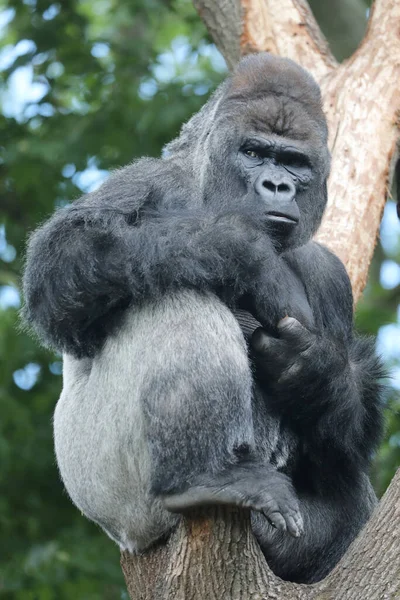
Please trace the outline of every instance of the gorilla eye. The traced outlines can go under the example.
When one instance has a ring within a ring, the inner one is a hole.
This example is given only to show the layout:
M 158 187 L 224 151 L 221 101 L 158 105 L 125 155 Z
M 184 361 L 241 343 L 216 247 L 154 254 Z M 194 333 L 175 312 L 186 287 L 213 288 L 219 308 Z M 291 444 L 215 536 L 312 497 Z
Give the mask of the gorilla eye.
M 258 158 L 261 156 L 254 150 L 248 149 L 244 151 L 245 155 L 251 158 Z

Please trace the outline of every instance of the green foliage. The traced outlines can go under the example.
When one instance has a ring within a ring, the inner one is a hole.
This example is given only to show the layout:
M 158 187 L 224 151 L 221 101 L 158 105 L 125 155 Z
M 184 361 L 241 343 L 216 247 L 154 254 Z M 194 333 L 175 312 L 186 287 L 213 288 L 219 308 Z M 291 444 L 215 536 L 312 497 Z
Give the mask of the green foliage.
M 10 20 L 0 33 L 0 106 L 0 225 L 0 299 L 0 598 L 12 600 L 101 600 L 127 598 L 119 566 L 119 550 L 94 525 L 86 521 L 71 504 L 59 480 L 53 452 L 51 417 L 61 387 L 60 358 L 41 348 L 18 324 L 17 308 L 10 306 L 18 288 L 26 234 L 58 206 L 68 203 L 90 187 L 89 177 L 100 179 L 108 170 L 125 164 L 140 155 L 158 155 L 163 144 L 176 135 L 182 122 L 198 109 L 221 78 L 224 68 L 189 0 L 63 0 L 53 4 L 47 0 L 0 0 L 0 22 Z M 395 323 L 399 293 L 379 288 L 379 266 L 385 255 L 380 248 L 365 299 L 359 310 L 358 323 L 363 330 L 375 333 L 383 323 Z M 382 491 L 400 458 L 400 418 L 393 412 L 389 413 L 389 435 L 377 462 L 376 481 Z M 397 403 L 392 397 L 391 406 L 395 411 Z

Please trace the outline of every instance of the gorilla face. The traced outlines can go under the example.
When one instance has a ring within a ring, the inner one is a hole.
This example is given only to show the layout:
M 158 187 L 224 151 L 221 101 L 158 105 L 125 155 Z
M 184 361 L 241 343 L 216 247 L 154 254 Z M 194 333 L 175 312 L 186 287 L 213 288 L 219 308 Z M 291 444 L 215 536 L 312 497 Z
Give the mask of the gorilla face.
M 246 141 L 239 151 L 238 156 L 239 167 L 247 184 L 248 196 L 253 196 L 252 204 L 258 203 L 268 225 L 273 234 L 283 241 L 289 236 L 293 235 L 301 217 L 298 202 L 302 194 L 306 194 L 313 175 L 311 162 L 306 152 L 295 145 L 286 141 L 258 136 L 254 136 Z
M 329 173 L 330 159 L 327 143 L 327 128 L 321 105 L 321 98 L 318 86 L 308 73 L 291 61 L 264 54 L 250 56 L 242 62 L 229 80 L 219 89 L 219 99 L 212 99 L 209 111 L 211 123 L 207 132 L 203 131 L 203 139 L 198 143 L 197 156 L 202 162 L 201 188 L 204 202 L 208 205 L 246 209 L 266 224 L 266 229 L 282 250 L 302 245 L 310 239 L 320 223 L 327 199 L 326 181 Z
M 329 166 L 329 156 L 326 144 L 319 136 L 304 135 L 297 139 L 294 131 L 276 133 L 276 128 L 267 130 L 265 119 L 263 128 L 256 128 L 246 120 L 239 129 L 225 131 L 225 151 L 217 153 L 212 146 L 205 184 L 206 197 L 209 193 L 214 203 L 216 198 L 223 204 L 249 211 L 265 223 L 265 227 L 271 237 L 278 242 L 277 247 L 283 250 L 304 244 L 310 239 L 320 223 L 327 199 L 326 183 Z M 220 123 L 219 132 L 219 141 L 224 127 Z

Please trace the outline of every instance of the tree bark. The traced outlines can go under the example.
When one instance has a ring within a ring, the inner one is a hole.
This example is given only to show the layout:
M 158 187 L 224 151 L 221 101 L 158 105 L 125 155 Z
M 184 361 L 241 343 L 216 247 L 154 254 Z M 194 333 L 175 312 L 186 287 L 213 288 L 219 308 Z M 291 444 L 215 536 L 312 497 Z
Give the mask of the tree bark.
M 320 84 L 330 131 L 330 147 L 332 154 L 332 172 L 329 182 L 329 202 L 317 239 L 331 248 L 344 262 L 349 272 L 356 301 L 364 288 L 384 206 L 393 175 L 394 162 L 397 157 L 400 122 L 400 4 L 397 0 L 375 0 L 365 37 L 353 55 L 340 66 L 333 56 L 305 0 L 234 0 L 194 0 L 195 5 L 230 67 L 245 53 L 265 50 L 291 58 L 309 70 Z M 184 519 L 168 541 L 142 556 L 121 555 L 121 562 L 131 600 L 284 600 L 400 600 L 400 471 L 398 471 L 373 516 L 332 573 L 322 582 L 312 585 L 298 585 L 282 581 L 271 572 L 251 531 L 248 513 L 230 508 L 213 508 Z
M 121 563 L 131 600 L 347 600 L 395 600 L 400 598 L 400 476 L 399 470 L 372 517 L 341 561 L 328 577 L 321 582 L 311 585 L 298 585 L 283 581 L 274 575 L 269 568 L 251 531 L 248 512 L 228 508 L 214 508 L 184 519 L 168 541 L 142 556 L 133 556 L 126 552 L 121 555 Z

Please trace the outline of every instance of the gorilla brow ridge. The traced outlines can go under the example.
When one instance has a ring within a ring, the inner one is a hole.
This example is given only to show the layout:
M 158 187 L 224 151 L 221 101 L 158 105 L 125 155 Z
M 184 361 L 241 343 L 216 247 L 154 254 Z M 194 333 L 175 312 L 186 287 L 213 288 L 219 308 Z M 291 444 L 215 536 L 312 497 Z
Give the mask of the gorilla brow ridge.
M 225 98 L 224 103 L 235 102 L 241 103 L 247 106 L 248 100 L 257 100 L 264 99 L 268 96 L 279 98 L 284 98 L 290 102 L 294 102 L 300 105 L 302 109 L 306 111 L 306 113 L 314 118 L 319 123 L 320 119 L 316 119 L 314 110 L 317 106 L 321 114 L 321 122 L 324 119 L 323 115 L 321 103 L 316 101 L 315 99 L 310 99 L 310 101 L 282 92 L 266 92 L 258 91 L 250 94 L 248 92 L 231 94 Z
M 267 125 L 268 125 L 269 133 L 282 137 L 294 139 L 300 141 L 305 141 L 309 140 L 309 134 L 306 132 L 302 133 L 293 129 L 293 125 L 282 123 L 280 126 L 276 123 L 268 122 Z M 251 119 L 250 124 L 256 131 L 261 132 L 265 131 L 266 127 L 266 121 L 255 116 Z

